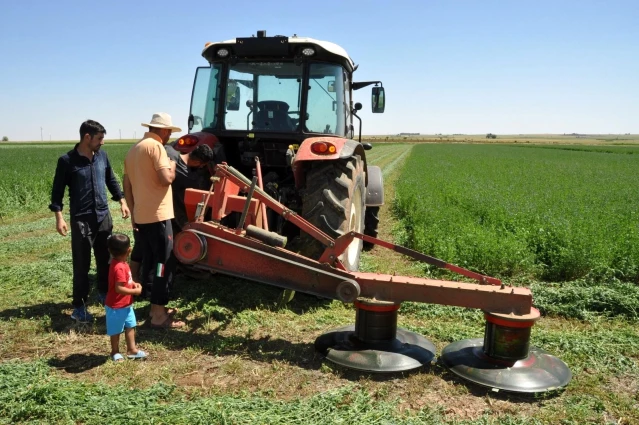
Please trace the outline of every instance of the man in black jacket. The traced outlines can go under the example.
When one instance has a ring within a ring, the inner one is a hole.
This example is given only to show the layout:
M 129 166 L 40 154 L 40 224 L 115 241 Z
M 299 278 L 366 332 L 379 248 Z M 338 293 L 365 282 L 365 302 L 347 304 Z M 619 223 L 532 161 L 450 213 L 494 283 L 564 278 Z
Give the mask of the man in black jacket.
M 92 321 L 92 317 L 86 308 L 90 288 L 88 274 L 90 267 L 92 248 L 96 260 L 98 295 L 99 300 L 103 304 L 108 288 L 108 271 L 109 255 L 107 247 L 107 239 L 111 234 L 113 225 L 109 210 L 106 189 L 107 187 L 114 201 L 120 202 L 122 217 L 128 218 L 130 213 L 119 184 L 116 178 L 106 153 L 101 150 L 106 132 L 105 128 L 98 122 L 88 119 L 80 126 L 80 142 L 71 150 L 58 159 L 52 190 L 50 210 L 54 212 L 56 219 L 56 229 L 60 235 L 66 236 L 69 229 L 62 213 L 65 188 L 69 188 L 73 274 L 73 303 L 74 309 L 71 318 L 84 323 Z
M 172 222 L 174 234 L 178 234 L 189 221 L 193 221 L 193 217 L 187 217 L 184 201 L 185 192 L 187 188 L 204 189 L 209 189 L 210 183 L 208 178 L 203 180 L 201 170 L 206 167 L 215 160 L 214 151 L 207 145 L 201 144 L 189 153 L 181 153 L 169 144 L 165 146 L 166 151 L 169 158 L 176 162 L 176 172 L 175 179 L 171 186 L 173 194 L 173 204 L 175 217 Z

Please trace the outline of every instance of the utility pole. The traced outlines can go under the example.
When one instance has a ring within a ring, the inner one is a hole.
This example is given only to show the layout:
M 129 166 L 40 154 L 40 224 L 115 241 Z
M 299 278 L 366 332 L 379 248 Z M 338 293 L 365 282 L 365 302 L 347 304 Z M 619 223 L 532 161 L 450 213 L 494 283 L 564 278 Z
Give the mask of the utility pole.
M 40 127 L 41 133 L 41 143 L 43 140 L 43 127 Z

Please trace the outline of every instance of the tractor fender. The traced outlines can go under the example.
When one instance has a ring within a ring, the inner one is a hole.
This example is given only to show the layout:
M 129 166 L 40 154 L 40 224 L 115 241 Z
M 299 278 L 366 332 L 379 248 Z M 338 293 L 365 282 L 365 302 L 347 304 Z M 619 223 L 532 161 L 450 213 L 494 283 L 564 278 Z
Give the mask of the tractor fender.
M 367 183 L 366 188 L 367 192 L 366 199 L 366 206 L 382 206 L 384 203 L 384 199 L 383 176 L 380 167 L 376 166 L 368 166 L 367 173 Z
M 326 161 L 347 159 L 355 155 L 359 155 L 363 161 L 364 167 L 364 171 L 367 172 L 367 166 L 364 147 L 357 141 L 350 139 L 331 137 L 311 137 L 304 140 L 300 145 L 295 155 L 292 165 L 296 188 L 302 188 L 305 184 L 305 166 L 308 162 L 315 161 Z M 311 145 L 316 142 L 326 142 L 331 144 L 336 147 L 336 152 L 332 154 L 324 155 L 314 153 L 311 149 Z M 369 177 L 366 173 L 366 181 Z

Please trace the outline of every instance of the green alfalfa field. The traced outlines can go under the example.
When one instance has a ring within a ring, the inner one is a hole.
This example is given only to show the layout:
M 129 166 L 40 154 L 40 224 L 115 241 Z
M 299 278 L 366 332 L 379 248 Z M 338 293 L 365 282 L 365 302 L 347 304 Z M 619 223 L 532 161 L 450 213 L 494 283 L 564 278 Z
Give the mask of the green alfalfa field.
M 329 423 L 412 424 L 451 423 L 488 424 L 570 423 L 639 424 L 639 226 L 638 148 L 633 146 L 577 146 L 503 143 L 379 143 L 367 153 L 369 162 L 381 166 L 386 182 L 380 237 L 502 279 L 508 283 L 530 287 L 543 317 L 533 328 L 531 343 L 561 358 L 572 369 L 573 379 L 565 391 L 542 397 L 528 397 L 494 392 L 459 381 L 437 363 L 411 373 L 380 375 L 353 372 L 330 364 L 313 351 L 313 340 L 324 332 L 354 322 L 353 308 L 299 294 L 284 308 L 277 307 L 279 289 L 218 275 L 204 281 L 178 277 L 173 304 L 188 323 L 185 330 L 153 331 L 142 326 L 149 309 L 148 302 L 137 302 L 138 342 L 152 356 L 147 362 L 110 363 L 103 311 L 94 300 L 89 310 L 98 317 L 94 324 L 80 325 L 69 319 L 71 286 L 70 240 L 56 234 L 52 214 L 47 210 L 50 188 L 57 157 L 73 144 L 0 145 L 0 423 L 134 423 L 325 424 Z M 451 342 L 484 335 L 481 311 L 405 302 L 400 311 L 400 326 L 428 337 L 440 350 Z M 453 279 L 457 278 L 377 248 L 363 255 L 363 270 Z M 119 176 L 128 144 L 106 143 L 105 147 Z M 117 217 L 118 208 L 113 204 L 116 231 L 129 232 L 129 223 Z

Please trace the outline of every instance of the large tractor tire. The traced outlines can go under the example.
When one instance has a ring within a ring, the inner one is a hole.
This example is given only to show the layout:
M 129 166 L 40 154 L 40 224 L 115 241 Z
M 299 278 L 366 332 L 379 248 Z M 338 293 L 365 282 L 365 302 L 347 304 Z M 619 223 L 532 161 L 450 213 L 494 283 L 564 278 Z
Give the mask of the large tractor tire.
M 364 232 L 364 222 L 365 200 L 366 193 L 364 165 L 360 156 L 356 155 L 347 160 L 314 162 L 306 175 L 306 186 L 303 198 L 302 217 L 330 236 L 336 238 L 350 231 Z M 347 270 L 358 271 L 363 240 L 359 239 L 354 239 L 345 252 L 339 257 Z M 301 253 L 314 259 L 319 259 L 324 250 L 324 246 L 309 235 L 302 233 L 301 238 Z
M 365 222 L 364 233 L 365 235 L 377 238 L 378 234 L 379 216 L 380 206 L 370 206 L 366 207 L 365 216 Z M 368 242 L 364 242 L 363 249 L 367 251 L 371 249 L 376 245 Z

